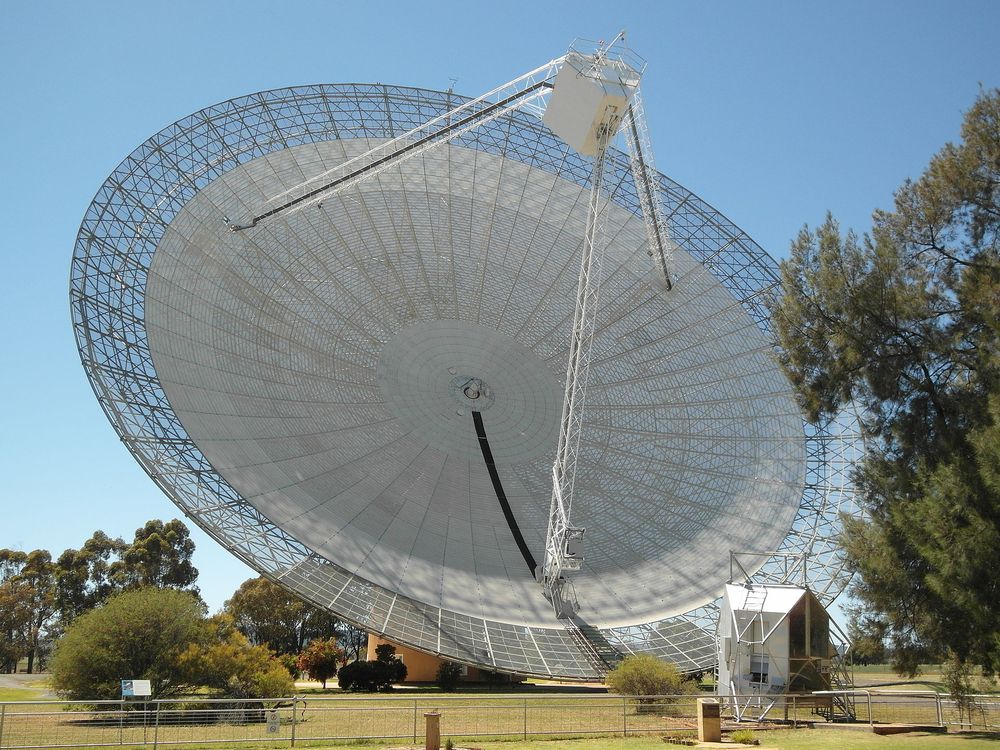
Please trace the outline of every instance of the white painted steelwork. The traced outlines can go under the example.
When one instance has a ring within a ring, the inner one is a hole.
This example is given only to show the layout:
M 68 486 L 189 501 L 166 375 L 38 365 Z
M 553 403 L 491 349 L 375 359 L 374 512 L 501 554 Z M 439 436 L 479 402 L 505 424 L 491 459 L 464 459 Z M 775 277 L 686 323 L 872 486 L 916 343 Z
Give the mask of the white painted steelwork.
M 416 648 L 505 671 L 582 678 L 595 675 L 594 665 L 554 616 L 511 537 L 476 441 L 469 409 L 477 402 L 508 499 L 532 550 L 543 546 L 580 247 L 585 231 L 591 164 L 553 136 L 531 111 L 510 111 L 331 197 L 233 233 L 224 218 L 247 222 L 258 207 L 451 110 L 464 100 L 449 92 L 354 84 L 274 90 L 214 105 L 170 126 L 143 143 L 103 184 L 81 225 L 72 265 L 71 302 L 78 347 L 101 406 L 138 462 L 190 518 L 254 568 L 356 624 Z M 661 274 L 650 269 L 646 228 L 627 156 L 608 151 L 604 287 L 598 312 L 573 515 L 587 530 L 587 559 L 574 580 L 584 618 L 619 652 L 650 652 L 693 670 L 713 663 L 716 598 L 723 584 L 703 572 L 725 569 L 725 549 L 758 548 L 810 553 L 810 587 L 827 602 L 847 580 L 835 541 L 841 511 L 856 511 L 849 474 L 858 443 L 851 419 L 818 428 L 802 424 L 787 385 L 771 360 L 766 296 L 777 280 L 774 264 L 745 234 L 691 193 L 660 174 L 655 178 L 682 283 L 666 295 Z M 483 385 L 476 400 L 454 384 L 461 375 Z

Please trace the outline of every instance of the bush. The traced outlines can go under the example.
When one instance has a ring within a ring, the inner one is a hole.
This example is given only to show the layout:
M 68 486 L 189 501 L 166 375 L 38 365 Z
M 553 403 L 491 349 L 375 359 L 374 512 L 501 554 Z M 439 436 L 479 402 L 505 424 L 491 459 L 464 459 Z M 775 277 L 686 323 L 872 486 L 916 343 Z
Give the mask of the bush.
M 443 661 L 440 665 L 437 672 L 436 681 L 437 686 L 445 691 L 454 691 L 461 675 L 461 667 L 457 664 L 447 661 Z
M 342 690 L 376 692 L 392 690 L 392 684 L 405 678 L 407 668 L 396 659 L 391 663 L 384 661 L 370 661 L 360 660 L 348 664 L 341 667 L 338 673 L 338 683 Z
M 58 642 L 52 664 L 52 685 L 62 696 L 76 700 L 119 699 L 121 679 L 150 679 L 154 698 L 164 698 L 207 687 L 224 697 L 253 698 L 283 697 L 292 694 L 294 687 L 287 671 L 265 646 L 253 646 L 235 628 L 227 614 L 205 619 L 203 605 L 193 594 L 172 589 L 145 588 L 116 595 L 103 605 L 78 617 Z
M 341 667 L 338 674 L 338 681 L 341 688 L 345 690 L 375 692 L 392 690 L 393 684 L 405 680 L 408 670 L 405 664 L 396 655 L 396 647 L 390 644 L 382 644 L 375 648 L 376 657 L 374 661 L 359 660 Z
M 343 665 L 339 670 L 337 674 L 338 682 L 339 687 L 343 690 L 365 690 L 369 680 L 369 675 L 368 662 L 363 660 L 359 660 Z
M 694 694 L 698 692 L 697 684 L 685 678 L 674 665 L 647 654 L 627 656 L 616 668 L 607 674 L 605 682 L 612 691 L 621 695 L 640 696 L 673 696 Z M 639 698 L 638 712 L 645 713 L 656 711 L 659 705 L 673 702 L 673 698 L 659 699 Z
M 736 743 L 751 745 L 757 744 L 756 738 L 753 732 L 749 729 L 740 729 L 733 731 L 730 735 L 730 741 Z
M 154 698 L 168 697 L 189 690 L 192 685 L 182 661 L 182 655 L 191 645 L 204 646 L 211 640 L 211 632 L 204 620 L 203 605 L 193 594 L 172 589 L 145 588 L 120 594 L 111 598 L 103 605 L 76 618 L 58 642 L 51 663 L 53 689 L 63 697 L 74 700 L 120 699 L 121 679 L 150 679 Z
M 616 668 L 607 674 L 605 681 L 610 689 L 622 695 L 643 696 L 674 695 L 691 693 L 690 685 L 685 685 L 685 678 L 674 665 L 647 654 L 627 656 Z
M 253 646 L 246 637 L 235 628 L 232 618 L 225 613 L 209 618 L 205 625 L 212 630 L 212 636 L 207 644 L 191 644 L 180 657 L 179 662 L 184 669 L 183 675 L 186 682 L 211 688 L 220 696 L 243 698 L 274 698 L 290 696 L 294 691 L 294 683 L 286 668 L 266 646 Z
M 390 644 L 380 644 L 375 650 L 377 663 L 386 665 L 390 684 L 387 688 L 391 689 L 391 684 L 401 682 L 405 680 L 408 673 L 408 669 L 401 659 L 396 656 L 396 648 Z

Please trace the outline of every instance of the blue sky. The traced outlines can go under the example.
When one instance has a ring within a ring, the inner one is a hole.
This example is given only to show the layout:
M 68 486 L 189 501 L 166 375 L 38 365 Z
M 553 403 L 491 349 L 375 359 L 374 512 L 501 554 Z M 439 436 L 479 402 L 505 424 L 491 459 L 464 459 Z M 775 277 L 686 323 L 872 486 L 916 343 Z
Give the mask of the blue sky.
M 608 38 L 627 28 L 631 46 L 650 61 L 643 90 L 658 167 L 733 219 L 775 257 L 786 256 L 789 242 L 804 223 L 817 224 L 831 210 L 845 227 L 866 230 L 872 209 L 891 206 L 892 192 L 905 178 L 917 176 L 935 151 L 958 136 L 961 117 L 982 87 L 1000 87 L 1000 3 L 992 1 L 684 2 L 351 2 L 56 2 L 7 0 L 0 5 L 0 198 L 3 365 L 0 369 L 3 428 L 0 432 L 0 547 L 62 549 L 79 545 L 97 528 L 128 538 L 145 519 L 180 515 L 133 461 L 102 414 L 83 373 L 73 341 L 68 310 L 68 272 L 73 243 L 84 211 L 103 180 L 135 146 L 171 122 L 215 102 L 267 88 L 322 82 L 377 81 L 442 89 L 457 77 L 456 91 L 474 96 L 563 53 L 573 37 Z M 195 529 L 202 594 L 215 610 L 251 572 Z

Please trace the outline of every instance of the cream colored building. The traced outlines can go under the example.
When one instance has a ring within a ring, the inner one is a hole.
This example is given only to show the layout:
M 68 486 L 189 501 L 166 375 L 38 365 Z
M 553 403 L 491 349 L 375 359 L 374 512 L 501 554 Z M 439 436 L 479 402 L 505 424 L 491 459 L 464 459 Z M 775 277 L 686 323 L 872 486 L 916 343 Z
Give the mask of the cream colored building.
M 376 649 L 379 645 L 387 643 L 395 647 L 397 655 L 407 667 L 407 677 L 404 683 L 413 683 L 432 682 L 436 681 L 439 667 L 446 660 L 430 654 L 380 638 L 375 635 L 369 635 L 368 640 L 366 660 L 372 661 L 376 659 Z M 462 670 L 460 680 L 467 682 L 479 682 L 487 680 L 488 673 L 480 668 L 463 665 L 459 665 Z M 525 678 L 512 675 L 501 675 L 504 682 L 521 682 Z

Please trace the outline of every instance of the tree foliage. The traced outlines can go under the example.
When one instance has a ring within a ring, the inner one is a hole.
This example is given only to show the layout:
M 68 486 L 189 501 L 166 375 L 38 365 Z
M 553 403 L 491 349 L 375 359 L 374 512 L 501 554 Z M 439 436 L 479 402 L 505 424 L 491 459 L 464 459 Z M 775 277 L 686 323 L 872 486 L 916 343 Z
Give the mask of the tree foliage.
M 868 440 L 865 458 L 856 474 L 868 519 L 846 521 L 843 542 L 851 569 L 858 574 L 853 592 L 863 607 L 857 613 L 859 628 L 870 638 L 890 641 L 899 671 L 911 673 L 928 648 L 994 672 L 1000 663 L 1000 493 L 1000 90 L 982 94 L 965 118 L 961 143 L 944 146 L 918 180 L 906 182 L 896 193 L 894 210 L 875 212 L 871 236 L 843 235 L 831 216 L 815 232 L 805 228 L 793 244 L 789 260 L 782 264 L 783 293 L 772 309 L 783 365 L 810 420 L 828 421 L 844 407 L 859 406 Z
M 112 593 L 123 588 L 116 577 L 117 570 L 115 563 L 124 552 L 127 546 L 123 540 L 109 537 L 105 532 L 98 530 L 78 549 L 67 549 L 57 558 L 56 589 L 57 607 L 61 617 L 67 624 L 81 614 L 103 603 Z
M 45 656 L 52 641 L 78 616 L 100 605 L 115 593 L 145 586 L 165 586 L 194 591 L 198 571 L 190 564 L 194 546 L 187 527 L 177 519 L 167 522 L 153 519 L 137 530 L 131 544 L 98 530 L 78 549 L 66 549 L 54 562 L 48 550 L 38 550 L 28 553 L 11 550 L 0 550 L 0 670 L 14 670 L 18 660 L 27 656 L 29 673 L 35 668 L 36 662 Z
M 279 654 L 299 654 L 309 641 L 336 638 L 345 626 L 333 615 L 317 607 L 310 605 L 283 587 L 270 581 L 264 577 L 246 580 L 225 604 L 225 609 L 233 618 L 236 627 L 254 644 L 267 646 Z
M 313 679 L 321 682 L 323 689 L 326 689 L 327 680 L 336 675 L 338 666 L 343 658 L 343 651 L 338 647 L 335 638 L 317 639 L 310 642 L 299 656 L 297 663 L 298 668 L 309 675 Z
M 436 685 L 443 690 L 450 692 L 456 690 L 459 681 L 462 673 L 462 669 L 460 665 L 449 661 L 442 661 L 438 668 L 436 678 Z
M 192 593 L 166 589 L 145 588 L 119 594 L 109 599 L 104 605 L 78 617 L 58 642 L 51 663 L 52 685 L 60 695 L 75 700 L 115 699 L 120 697 L 120 680 L 125 679 L 147 679 L 151 681 L 153 698 L 162 698 L 183 693 L 192 686 L 181 657 L 193 644 L 200 646 L 209 644 L 209 631 L 204 625 L 203 605 Z
M 284 664 L 265 646 L 252 644 L 234 625 L 232 618 L 227 613 L 210 618 L 205 624 L 209 635 L 206 639 L 191 643 L 179 657 L 179 666 L 183 682 L 206 687 L 225 697 L 248 698 L 274 698 L 290 696 L 294 691 L 294 683 Z
M 191 562 L 195 547 L 186 524 L 177 519 L 166 522 L 157 519 L 146 522 L 144 526 L 136 530 L 132 544 L 125 548 L 118 562 L 112 566 L 112 574 L 124 589 L 149 586 L 164 587 L 196 591 L 195 584 L 199 573 Z
M 691 693 L 693 683 L 685 679 L 676 666 L 648 654 L 638 654 L 626 657 L 618 666 L 606 675 L 605 682 L 612 691 L 621 695 L 642 696 L 670 696 Z
M 115 699 L 120 697 L 120 680 L 125 679 L 147 679 L 151 681 L 154 699 L 177 696 L 205 687 L 224 697 L 247 698 L 283 697 L 292 694 L 294 686 L 287 670 L 267 647 L 253 645 L 234 626 L 231 618 L 225 614 L 206 619 L 203 604 L 194 592 L 165 588 L 146 587 L 116 594 L 102 605 L 78 617 L 58 642 L 51 666 L 53 687 L 63 696 L 75 700 Z
M 406 678 L 408 671 L 407 667 L 395 654 L 396 648 L 390 644 L 380 644 L 376 649 L 376 659 L 372 661 L 358 660 L 345 665 L 338 671 L 338 682 L 341 689 L 374 692 L 391 690 L 394 683 L 401 682 Z
M 0 553 L 0 666 L 5 671 L 14 671 L 20 658 L 25 655 L 28 661 L 27 668 L 30 673 L 34 670 L 36 660 L 44 655 L 47 629 L 56 613 L 55 570 L 50 554 L 44 550 L 35 550 L 29 553 L 4 549 Z

